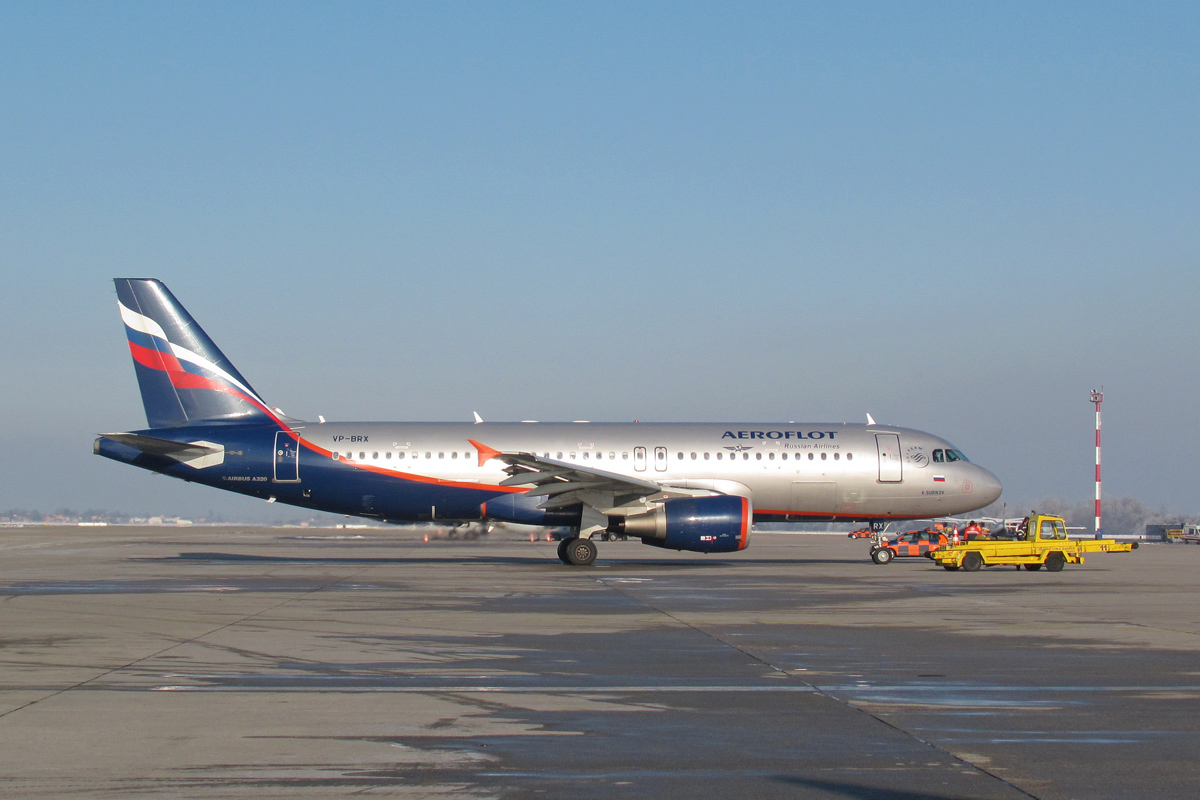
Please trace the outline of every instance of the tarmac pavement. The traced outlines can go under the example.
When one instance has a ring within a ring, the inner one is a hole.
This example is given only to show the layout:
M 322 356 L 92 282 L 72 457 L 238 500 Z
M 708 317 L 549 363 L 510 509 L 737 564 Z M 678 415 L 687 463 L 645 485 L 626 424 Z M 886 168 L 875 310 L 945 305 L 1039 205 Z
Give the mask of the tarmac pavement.
M 1196 585 L 1200 547 L 1148 544 L 1131 554 L 1094 556 L 1059 573 L 994 568 L 975 573 L 944 571 L 923 558 L 871 564 L 864 541 L 824 535 L 756 534 L 744 554 L 675 554 L 631 542 L 601 543 L 597 565 L 578 569 L 557 562 L 553 544 L 501 533 L 475 542 L 435 540 L 409 529 L 108 528 L 28 527 L 0 529 L 0 797 L 304 797 L 841 798 L 872 800 L 1043 798 L 1189 798 L 1200 795 L 1200 615 Z

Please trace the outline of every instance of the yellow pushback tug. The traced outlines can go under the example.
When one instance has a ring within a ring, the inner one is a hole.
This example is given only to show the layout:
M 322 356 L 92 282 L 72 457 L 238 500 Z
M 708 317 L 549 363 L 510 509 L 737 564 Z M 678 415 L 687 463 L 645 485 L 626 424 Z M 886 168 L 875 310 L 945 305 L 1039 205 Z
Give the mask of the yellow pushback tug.
M 1035 512 L 1025 519 L 1018 531 L 1016 540 L 977 539 L 933 551 L 927 556 L 948 570 L 976 571 L 984 566 L 1003 565 L 1015 565 L 1031 571 L 1038 570 L 1045 566 L 1047 570 L 1058 572 L 1068 563 L 1084 563 L 1084 553 L 1106 553 L 1128 552 L 1138 547 L 1137 542 L 1120 542 L 1109 539 L 1068 540 L 1065 522 L 1061 517 L 1042 515 Z

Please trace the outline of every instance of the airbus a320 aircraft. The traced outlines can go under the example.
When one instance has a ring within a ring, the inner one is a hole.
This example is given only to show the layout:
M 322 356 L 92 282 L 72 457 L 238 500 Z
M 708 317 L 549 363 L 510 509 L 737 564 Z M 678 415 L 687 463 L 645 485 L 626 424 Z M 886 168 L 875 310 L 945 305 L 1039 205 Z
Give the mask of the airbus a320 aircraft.
M 118 301 L 150 429 L 100 435 L 93 446 L 95 454 L 185 480 L 300 507 L 395 522 L 492 520 L 570 528 L 557 551 L 564 564 L 589 565 L 596 559 L 595 535 L 606 531 L 636 537 L 655 547 L 711 553 L 744 550 L 754 521 L 882 521 L 962 514 L 992 503 L 1002 494 L 999 480 L 940 437 L 914 430 L 871 423 L 756 424 L 490 423 L 378 422 L 313 423 L 292 418 L 267 405 L 160 281 L 153 279 L 116 279 Z

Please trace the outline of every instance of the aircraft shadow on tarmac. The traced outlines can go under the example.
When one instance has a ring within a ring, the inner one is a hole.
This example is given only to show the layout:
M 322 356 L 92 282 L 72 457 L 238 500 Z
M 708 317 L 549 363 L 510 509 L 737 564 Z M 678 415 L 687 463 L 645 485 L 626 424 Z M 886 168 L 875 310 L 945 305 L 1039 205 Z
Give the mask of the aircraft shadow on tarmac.
M 179 561 L 201 561 L 216 562 L 372 565 L 437 563 L 442 564 L 498 564 L 543 566 L 565 568 L 554 559 L 539 555 L 525 557 L 480 555 L 389 557 L 353 557 L 275 556 L 207 551 L 203 552 L 183 552 L 176 556 L 138 558 L 132 560 L 148 562 Z M 612 560 L 596 565 L 601 569 L 610 567 L 633 568 L 705 569 L 788 564 L 802 565 L 813 564 L 871 564 L 863 559 L 796 559 L 703 559 L 676 560 L 656 559 Z
M 836 781 L 803 778 L 794 776 L 775 776 L 775 781 L 795 786 L 819 790 L 855 800 L 963 800 L 963 795 L 934 794 L 927 791 L 916 792 L 903 790 Z

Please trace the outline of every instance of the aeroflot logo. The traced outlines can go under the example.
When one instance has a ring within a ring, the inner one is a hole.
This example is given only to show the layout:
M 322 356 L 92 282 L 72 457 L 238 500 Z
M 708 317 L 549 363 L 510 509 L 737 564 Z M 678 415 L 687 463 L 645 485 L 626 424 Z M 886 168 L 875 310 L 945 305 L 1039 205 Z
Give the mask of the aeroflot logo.
M 750 431 L 727 431 L 723 434 L 722 439 L 768 439 L 781 440 L 802 439 L 819 440 L 823 439 L 834 440 L 837 431 L 811 431 L 807 432 L 799 431 L 764 431 L 752 430 Z

